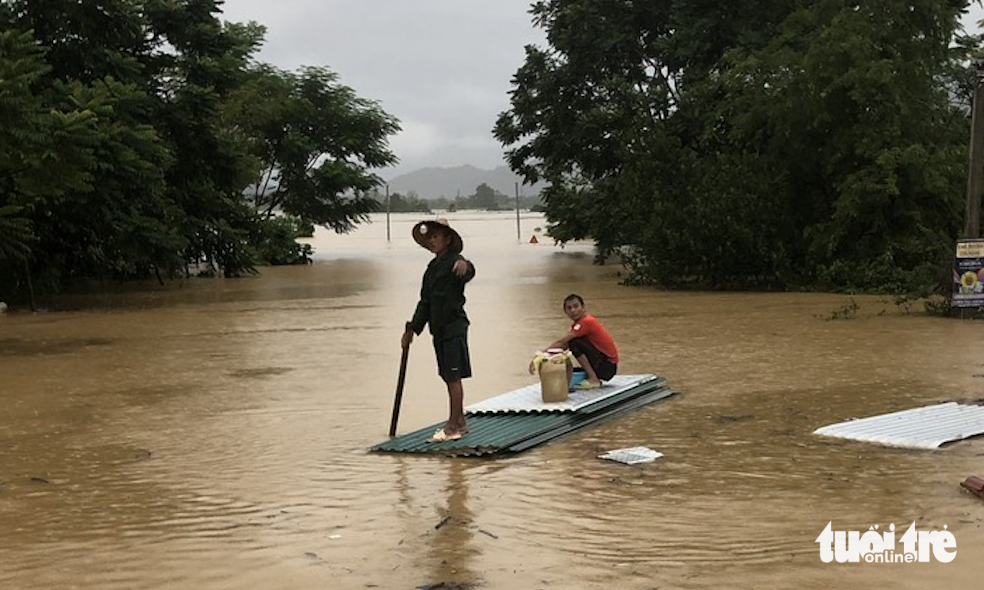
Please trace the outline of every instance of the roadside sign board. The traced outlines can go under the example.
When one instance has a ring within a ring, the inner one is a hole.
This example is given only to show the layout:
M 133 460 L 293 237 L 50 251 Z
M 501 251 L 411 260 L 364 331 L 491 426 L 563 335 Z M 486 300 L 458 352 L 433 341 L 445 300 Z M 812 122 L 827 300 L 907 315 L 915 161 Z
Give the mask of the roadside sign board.
M 984 307 L 984 239 L 957 241 L 953 272 L 953 292 L 951 306 L 957 308 L 979 308 Z

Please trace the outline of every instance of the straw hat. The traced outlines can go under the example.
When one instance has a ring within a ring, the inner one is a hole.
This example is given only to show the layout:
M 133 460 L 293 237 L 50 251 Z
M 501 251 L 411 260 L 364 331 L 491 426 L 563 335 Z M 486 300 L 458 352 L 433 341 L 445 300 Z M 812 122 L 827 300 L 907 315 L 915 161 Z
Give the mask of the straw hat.
M 449 224 L 446 218 L 439 218 L 435 220 L 428 220 L 419 222 L 412 228 L 412 235 L 415 241 L 421 246 L 428 250 L 428 238 L 432 232 L 442 230 L 447 231 L 451 237 L 449 246 L 449 250 L 456 253 L 462 252 L 463 248 L 463 241 L 461 237 Z

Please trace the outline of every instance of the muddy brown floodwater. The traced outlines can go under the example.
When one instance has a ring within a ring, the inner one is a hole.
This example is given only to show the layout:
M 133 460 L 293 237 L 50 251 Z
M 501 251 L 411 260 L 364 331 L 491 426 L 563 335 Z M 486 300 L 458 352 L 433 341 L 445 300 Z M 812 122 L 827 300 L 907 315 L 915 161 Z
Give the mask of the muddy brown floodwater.
M 61 298 L 45 313 L 7 312 L 0 321 L 0 587 L 20 589 L 141 589 L 488 588 L 492 589 L 955 588 L 977 585 L 984 555 L 984 502 L 958 486 L 969 475 L 984 476 L 984 440 L 970 439 L 933 451 L 904 450 L 818 437 L 811 431 L 826 424 L 948 400 L 984 398 L 984 325 L 906 313 L 882 297 L 818 294 L 670 293 L 618 285 L 617 266 L 593 266 L 591 247 L 528 243 L 544 223 L 534 215 L 494 214 L 450 214 L 479 272 L 467 291 L 474 378 L 465 382 L 467 404 L 531 383 L 525 368 L 534 351 L 567 330 L 560 300 L 569 292 L 579 292 L 619 343 L 623 373 L 658 373 L 678 395 L 620 418 L 501 460 L 368 453 L 366 448 L 386 438 L 399 364 L 401 328 L 412 312 L 428 254 L 409 239 L 415 216 L 383 216 L 349 236 L 318 235 L 316 263 L 305 267 L 262 269 L 261 276 L 235 280 L 201 280 Z M 864 531 L 873 525 L 952 531 L 958 547 L 955 561 L 906 564 L 823 564 L 815 541 L 829 521 L 837 531 Z M 426 337 L 412 346 L 399 430 L 403 434 L 446 418 L 446 396 Z M 598 452 L 641 444 L 666 455 L 651 464 L 628 466 L 596 459 Z M 828 319 L 855 303 L 860 307 L 851 319 Z

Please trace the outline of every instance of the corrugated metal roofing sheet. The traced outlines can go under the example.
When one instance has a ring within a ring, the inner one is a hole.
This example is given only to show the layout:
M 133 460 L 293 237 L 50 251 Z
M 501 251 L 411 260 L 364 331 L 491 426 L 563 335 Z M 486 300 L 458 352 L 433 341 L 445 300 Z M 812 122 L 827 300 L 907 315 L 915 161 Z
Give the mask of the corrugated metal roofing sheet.
M 924 449 L 936 449 L 945 443 L 960 440 L 984 433 L 984 406 L 959 404 L 953 402 L 900 411 L 888 414 L 852 420 L 815 429 L 815 434 L 839 438 L 878 443 L 889 446 Z
M 511 452 L 519 452 L 572 432 L 630 412 L 638 409 L 653 402 L 665 399 L 674 394 L 671 390 L 660 387 L 609 407 L 606 411 L 589 414 L 574 414 L 577 418 L 570 420 L 547 432 L 540 433 L 515 443 L 506 449 Z
M 595 402 L 590 412 L 584 409 L 572 412 L 503 412 L 472 414 L 468 416 L 469 434 L 458 440 L 439 443 L 432 443 L 426 441 L 443 422 L 388 440 L 371 447 L 370 451 L 440 454 L 457 456 L 474 455 L 492 455 L 518 452 L 550 440 L 639 408 L 647 404 L 670 396 L 674 393 L 664 387 L 665 380 L 661 378 L 641 380 L 635 386 L 623 389 Z
M 568 400 L 561 402 L 543 402 L 540 383 L 535 383 L 465 407 L 466 414 L 503 413 L 571 412 L 587 408 L 610 397 L 646 382 L 659 379 L 656 375 L 645 374 L 641 375 L 617 375 L 598 389 L 570 392 Z

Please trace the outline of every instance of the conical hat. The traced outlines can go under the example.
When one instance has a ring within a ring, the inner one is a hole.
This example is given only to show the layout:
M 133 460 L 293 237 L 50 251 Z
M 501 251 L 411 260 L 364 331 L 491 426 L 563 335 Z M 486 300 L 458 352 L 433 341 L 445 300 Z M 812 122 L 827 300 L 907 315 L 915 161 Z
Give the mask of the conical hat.
M 412 230 L 412 235 L 415 241 L 421 246 L 429 250 L 428 245 L 428 237 L 434 231 L 444 230 L 450 234 L 451 238 L 449 246 L 449 250 L 456 253 L 462 252 L 463 248 L 463 241 L 461 237 L 448 223 L 447 219 L 443 218 L 437 218 L 439 219 L 422 221 L 416 224 Z

